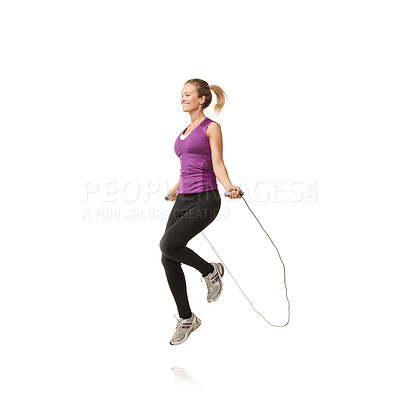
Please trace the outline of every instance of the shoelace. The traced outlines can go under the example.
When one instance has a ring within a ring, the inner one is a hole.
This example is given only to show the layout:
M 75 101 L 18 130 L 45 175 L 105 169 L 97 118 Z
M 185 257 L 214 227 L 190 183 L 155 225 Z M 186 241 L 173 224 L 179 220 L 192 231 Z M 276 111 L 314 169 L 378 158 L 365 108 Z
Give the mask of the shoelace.
M 207 286 L 208 292 L 209 293 L 210 293 L 212 289 L 212 285 L 217 281 L 214 281 L 210 278 L 204 277 L 200 277 L 201 281 L 205 281 Z

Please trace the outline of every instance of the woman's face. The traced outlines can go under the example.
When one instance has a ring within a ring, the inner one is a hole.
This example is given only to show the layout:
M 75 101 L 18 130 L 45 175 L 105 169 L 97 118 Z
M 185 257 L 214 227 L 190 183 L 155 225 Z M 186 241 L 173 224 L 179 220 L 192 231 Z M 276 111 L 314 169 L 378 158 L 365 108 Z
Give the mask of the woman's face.
M 200 103 L 204 103 L 205 97 L 204 95 L 200 100 L 197 96 L 197 92 L 196 87 L 192 84 L 187 83 L 189 84 L 185 84 L 181 93 L 181 102 L 183 109 L 184 112 L 187 112 L 194 111 L 202 107 Z

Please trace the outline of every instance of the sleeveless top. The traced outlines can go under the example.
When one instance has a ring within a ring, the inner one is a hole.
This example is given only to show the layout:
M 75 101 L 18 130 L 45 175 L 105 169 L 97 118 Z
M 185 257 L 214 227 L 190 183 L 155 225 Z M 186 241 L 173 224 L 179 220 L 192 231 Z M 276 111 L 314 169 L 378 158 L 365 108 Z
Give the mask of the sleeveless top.
M 216 176 L 213 170 L 211 151 L 209 140 L 206 134 L 206 130 L 212 120 L 207 117 L 198 125 L 183 139 L 180 138 L 190 125 L 183 130 L 176 139 L 174 147 L 175 153 L 180 159 L 181 164 L 180 179 L 177 193 L 182 194 L 203 192 L 211 190 L 218 190 Z

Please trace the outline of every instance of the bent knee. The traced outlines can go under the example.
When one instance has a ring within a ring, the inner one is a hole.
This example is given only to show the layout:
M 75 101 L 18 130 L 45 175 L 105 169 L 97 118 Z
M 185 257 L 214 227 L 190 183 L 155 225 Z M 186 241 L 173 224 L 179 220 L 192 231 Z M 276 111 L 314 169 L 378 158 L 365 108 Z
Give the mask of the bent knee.
M 186 245 L 182 244 L 176 237 L 168 236 L 164 235 L 159 244 L 162 254 L 169 258 L 175 259 L 176 255 L 176 250 Z
M 171 242 L 168 238 L 168 237 L 164 235 L 161 239 L 159 243 L 160 251 L 161 249 L 162 254 L 168 257 L 168 255 L 170 255 L 173 248 L 173 246 Z

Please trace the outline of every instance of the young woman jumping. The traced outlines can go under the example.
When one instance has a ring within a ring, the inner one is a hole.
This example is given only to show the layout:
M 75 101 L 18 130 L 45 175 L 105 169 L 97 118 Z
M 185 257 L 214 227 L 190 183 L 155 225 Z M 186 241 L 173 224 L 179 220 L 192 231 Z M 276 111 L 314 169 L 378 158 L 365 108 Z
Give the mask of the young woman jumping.
M 240 198 L 240 187 L 231 184 L 223 159 L 223 144 L 221 128 L 219 124 L 204 115 L 203 110 L 212 103 L 212 91 L 216 94 L 217 102 L 213 109 L 219 114 L 225 103 L 225 93 L 220 86 L 213 85 L 209 86 L 206 81 L 199 79 L 190 79 L 185 83 L 181 95 L 181 102 L 184 112 L 189 112 L 191 119 L 191 124 L 184 129 L 175 140 L 174 150 L 181 163 L 180 177 L 177 183 L 168 193 L 169 200 L 175 202 L 168 219 L 164 235 L 160 241 L 160 247 L 162 254 L 161 260 L 164 267 L 169 286 L 177 306 L 179 317 L 174 316 L 178 321 L 174 334 L 169 343 L 173 345 L 181 344 L 188 338 L 190 334 L 200 326 L 201 320 L 192 312 L 189 304 L 184 273 L 181 266 L 182 263 L 194 267 L 202 274 L 201 280 L 206 282 L 207 288 L 207 302 L 214 302 L 220 297 L 223 285 L 221 279 L 224 274 L 224 264 L 217 262 L 208 262 L 186 246 L 189 240 L 206 228 L 216 217 L 219 212 L 221 203 L 216 177 L 230 195 L 231 199 Z

